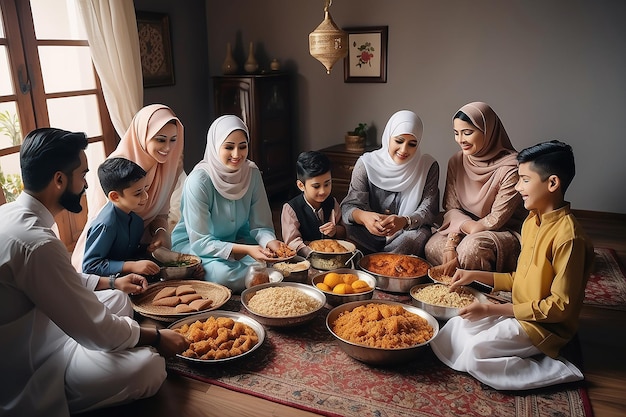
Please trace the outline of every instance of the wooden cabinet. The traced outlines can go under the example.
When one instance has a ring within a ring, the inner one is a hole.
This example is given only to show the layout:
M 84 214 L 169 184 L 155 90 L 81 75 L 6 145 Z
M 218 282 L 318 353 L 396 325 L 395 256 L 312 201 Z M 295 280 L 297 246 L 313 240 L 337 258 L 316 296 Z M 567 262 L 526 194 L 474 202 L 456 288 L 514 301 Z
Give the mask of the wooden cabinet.
M 332 167 L 332 183 L 333 185 L 332 194 L 340 203 L 346 195 L 349 187 L 353 168 L 357 160 L 363 153 L 378 149 L 379 146 L 367 146 L 364 151 L 355 151 L 347 150 L 344 144 L 339 144 L 319 150 L 328 156 L 331 161 Z
M 239 116 L 247 125 L 250 133 L 249 154 L 248 158 L 257 164 L 262 174 L 268 196 L 287 191 L 295 184 L 295 161 L 293 153 L 295 138 L 293 132 L 292 114 L 291 77 L 286 73 L 275 74 L 219 76 L 213 77 L 214 97 L 216 116 L 231 114 Z

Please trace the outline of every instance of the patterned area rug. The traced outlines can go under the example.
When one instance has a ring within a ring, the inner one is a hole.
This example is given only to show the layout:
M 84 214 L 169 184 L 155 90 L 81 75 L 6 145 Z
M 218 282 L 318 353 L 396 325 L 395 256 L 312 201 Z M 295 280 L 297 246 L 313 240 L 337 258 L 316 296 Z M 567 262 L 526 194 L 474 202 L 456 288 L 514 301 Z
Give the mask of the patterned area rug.
M 595 264 L 585 290 L 584 304 L 588 305 L 622 310 L 626 310 L 626 275 L 625 270 L 614 250 L 609 248 L 595 248 Z M 504 292 L 498 292 L 497 295 L 510 299 L 510 293 Z
M 215 366 L 189 363 L 178 358 L 168 361 L 168 369 L 179 374 L 213 384 L 326 416 L 417 417 L 454 416 L 502 416 L 537 417 L 592 416 L 591 407 L 583 383 L 562 385 L 547 389 L 524 392 L 501 392 L 484 385 L 468 375 L 454 371 L 440 363 L 428 346 L 411 362 L 400 365 L 375 367 L 364 364 L 346 355 L 335 342 L 325 326 L 325 318 L 329 310 L 324 308 L 313 322 L 297 328 L 287 329 L 268 329 L 265 344 L 250 356 L 227 364 Z M 239 297 L 233 297 L 222 309 L 240 311 Z M 386 293 L 383 298 L 390 299 Z

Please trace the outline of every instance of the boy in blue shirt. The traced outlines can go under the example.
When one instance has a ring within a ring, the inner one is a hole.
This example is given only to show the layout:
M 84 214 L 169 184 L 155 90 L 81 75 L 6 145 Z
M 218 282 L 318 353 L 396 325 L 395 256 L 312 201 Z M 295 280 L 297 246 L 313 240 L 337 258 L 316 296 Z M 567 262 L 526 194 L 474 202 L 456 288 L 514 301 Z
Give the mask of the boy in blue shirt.
M 102 209 L 92 223 L 87 235 L 85 250 L 82 267 L 84 272 L 104 276 L 109 276 L 121 273 L 135 273 L 145 275 L 155 275 L 160 271 L 159 267 L 155 262 L 144 259 L 138 259 L 144 254 L 139 242 L 144 232 L 144 223 L 142 218 L 133 212 L 139 207 L 146 203 L 148 196 L 147 191 L 146 172 L 137 164 L 124 158 L 111 158 L 105 160 L 98 169 L 98 175 L 102 188 L 106 194 L 109 201 Z
M 284 204 L 281 215 L 281 226 L 284 242 L 292 249 L 297 251 L 299 255 L 306 257 L 310 254 L 311 250 L 306 244 L 311 241 L 325 238 L 343 239 L 346 235 L 345 227 L 342 222 L 339 204 L 331 194 L 332 188 L 331 163 L 327 156 L 318 151 L 309 151 L 301 153 L 298 157 L 296 165 L 297 171 L 297 179 L 296 186 L 303 192 Z

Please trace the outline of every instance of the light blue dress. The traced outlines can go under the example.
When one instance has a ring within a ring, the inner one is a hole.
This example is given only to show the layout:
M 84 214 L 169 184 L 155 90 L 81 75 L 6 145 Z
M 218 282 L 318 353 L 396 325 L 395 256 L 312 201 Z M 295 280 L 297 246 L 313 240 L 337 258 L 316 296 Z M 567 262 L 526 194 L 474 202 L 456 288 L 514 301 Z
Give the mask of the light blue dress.
M 231 256 L 233 243 L 257 244 L 263 247 L 276 238 L 273 226 L 271 211 L 261 176 L 258 168 L 253 168 L 249 187 L 246 193 L 238 200 L 229 200 L 220 195 L 215 188 L 209 175 L 204 169 L 197 169 L 191 172 L 185 182 L 181 200 L 181 217 L 172 233 L 172 249 L 179 252 L 193 254 L 200 256 L 205 272 L 205 280 L 223 285 L 235 292 L 240 292 L 245 288 L 244 281 L 246 270 L 255 261 L 250 255 L 235 261 Z

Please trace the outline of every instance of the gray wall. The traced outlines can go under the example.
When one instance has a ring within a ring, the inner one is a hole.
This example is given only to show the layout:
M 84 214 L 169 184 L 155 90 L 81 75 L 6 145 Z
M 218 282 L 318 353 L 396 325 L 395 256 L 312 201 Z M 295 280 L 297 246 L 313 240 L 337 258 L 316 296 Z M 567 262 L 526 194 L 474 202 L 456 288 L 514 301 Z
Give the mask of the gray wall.
M 374 127 L 376 143 L 388 118 L 394 111 L 405 108 L 417 111 L 426 126 L 421 148 L 436 157 L 442 167 L 442 191 L 447 160 L 459 148 L 453 141 L 451 118 L 458 108 L 469 101 L 480 100 L 489 103 L 501 117 L 517 150 L 544 140 L 559 139 L 572 144 L 576 155 L 578 172 L 567 196 L 575 209 L 620 213 L 626 213 L 626 198 L 622 193 L 626 172 L 624 158 L 622 115 L 626 115 L 626 26 L 622 21 L 626 13 L 626 3 L 621 0 L 508 0 L 448 0 L 444 1 L 408 0 L 335 0 L 329 10 L 339 27 L 389 25 L 388 64 L 388 82 L 384 84 L 344 84 L 342 62 L 337 63 L 330 75 L 308 52 L 308 35 L 323 19 L 323 0 L 187 0 L 183 3 L 163 0 L 134 0 L 138 9 L 165 11 L 172 15 L 177 86 L 146 89 L 146 101 L 163 101 L 175 107 L 187 129 L 186 163 L 190 167 L 199 159 L 204 145 L 204 134 L 214 116 L 212 112 L 210 76 L 220 74 L 227 42 L 234 43 L 236 56 L 242 68 L 250 41 L 254 41 L 261 68 L 267 68 L 272 57 L 279 59 L 285 68 L 297 74 L 297 150 L 316 149 L 342 142 L 345 131 L 363 121 Z M 198 14 L 205 6 L 206 20 L 201 22 Z M 207 40 L 200 35 L 205 27 Z

